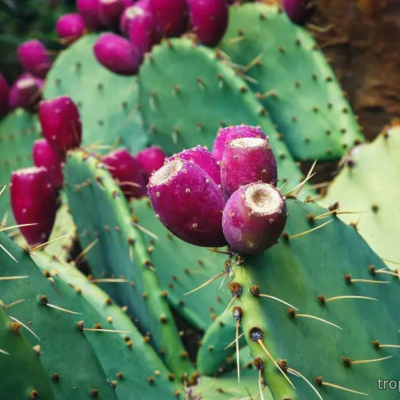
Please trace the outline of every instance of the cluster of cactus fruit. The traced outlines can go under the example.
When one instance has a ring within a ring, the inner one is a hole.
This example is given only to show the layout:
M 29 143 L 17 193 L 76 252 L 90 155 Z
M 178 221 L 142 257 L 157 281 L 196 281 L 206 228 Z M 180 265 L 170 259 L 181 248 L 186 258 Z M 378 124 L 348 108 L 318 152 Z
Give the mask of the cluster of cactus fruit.
M 367 394 L 373 399 L 392 400 L 399 394 L 390 387 L 382 391 L 377 379 L 395 382 L 400 369 L 399 312 L 400 278 L 396 226 L 399 214 L 395 203 L 400 167 L 396 157 L 400 134 L 397 124 L 387 126 L 373 144 L 362 144 L 361 129 L 329 65 L 304 25 L 316 8 L 313 0 L 282 0 L 283 10 L 278 5 L 208 0 L 77 0 L 77 13 L 61 16 L 55 28 L 63 50 L 54 62 L 41 42 L 33 39 L 19 46 L 18 57 L 25 72 L 10 88 L 0 75 L 0 266 L 0 398 L 17 400 L 32 399 L 187 399 L 350 400 Z M 325 194 L 312 184 L 313 167 L 304 178 L 299 161 L 338 161 L 342 169 Z

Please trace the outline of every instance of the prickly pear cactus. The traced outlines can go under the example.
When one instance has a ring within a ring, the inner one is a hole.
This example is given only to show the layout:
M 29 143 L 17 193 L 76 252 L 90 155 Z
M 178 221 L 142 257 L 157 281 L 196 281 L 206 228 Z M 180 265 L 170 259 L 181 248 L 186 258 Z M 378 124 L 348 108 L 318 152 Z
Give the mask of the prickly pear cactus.
M 356 143 L 362 141 L 363 137 L 355 117 L 330 66 L 308 31 L 304 28 L 292 23 L 278 6 L 258 3 L 234 7 L 230 8 L 230 23 L 220 49 L 229 57 L 229 63 L 237 64 L 238 73 L 249 77 L 250 85 L 269 113 L 293 156 L 298 160 L 333 159 L 339 158 Z
M 5 186 L 9 185 L 11 174 L 14 170 L 32 165 L 32 148 L 33 142 L 38 138 L 38 131 L 36 125 L 36 118 L 22 109 L 18 109 L 3 119 L 0 124 L 0 190 Z M 0 220 L 2 220 L 6 213 L 8 224 L 13 221 L 13 217 L 9 203 L 9 191 L 0 197 Z
M 151 398 L 176 399 L 178 387 L 173 385 L 174 376 L 170 374 L 153 349 L 146 341 L 123 310 L 112 302 L 108 295 L 73 266 L 60 262 L 42 253 L 35 261 L 44 274 L 54 281 L 54 286 L 69 307 L 78 307 L 82 312 L 82 321 L 84 333 L 99 359 L 108 377 L 116 387 L 116 394 L 118 399 L 127 399 L 135 392 L 135 397 L 145 400 Z
M 126 283 L 106 283 L 104 287 L 119 304 L 128 307 L 128 315 L 132 316 L 144 333 L 149 332 L 148 339 L 153 341 L 158 351 L 164 355 L 163 359 L 169 368 L 180 377 L 184 374 L 192 372 L 192 368 L 182 344 L 170 310 L 166 300 L 167 295 L 160 287 L 153 263 L 142 234 L 135 226 L 127 203 L 119 187 L 114 181 L 108 171 L 98 159 L 81 151 L 70 152 L 64 172 L 69 208 L 77 227 L 79 239 L 83 249 L 87 249 L 87 259 L 96 278 L 109 278 L 114 277 L 126 279 Z
M 1 299 L 4 304 L 9 306 L 6 311 L 11 316 L 17 319 L 23 328 L 21 332 L 30 345 L 34 347 L 50 382 L 55 398 L 62 400 L 68 398 L 87 400 L 90 396 L 105 400 L 115 399 L 114 389 L 109 384 L 102 368 L 94 352 L 77 324 L 81 316 L 72 314 L 82 312 L 78 307 L 70 310 L 54 288 L 45 278 L 25 251 L 17 245 L 3 233 L 0 233 L 0 262 L 1 268 L 0 279 Z M 32 252 L 31 257 L 40 257 Z
M 229 286 L 232 292 L 233 300 L 228 311 L 240 326 L 253 355 L 255 364 L 276 399 L 309 399 L 314 398 L 350 400 L 358 393 L 366 394 L 373 398 L 381 398 L 382 394 L 378 387 L 377 377 L 384 379 L 396 379 L 395 375 L 400 366 L 398 323 L 400 316 L 397 300 L 400 292 L 400 282 L 398 274 L 388 275 L 385 264 L 368 246 L 354 228 L 346 225 L 334 216 L 326 215 L 326 210 L 311 203 L 305 204 L 295 200 L 288 200 L 288 221 L 279 243 L 263 254 L 255 256 L 246 256 L 241 265 L 234 268 Z M 392 391 L 387 391 L 384 399 L 396 399 L 397 394 Z
M 55 398 L 52 392 L 49 380 L 40 362 L 40 359 L 21 333 L 22 328 L 21 324 L 10 318 L 1 306 L 0 309 L 0 341 L 1 345 L 0 354 L 0 367 L 4 374 L 7 373 L 7 379 L 3 378 L 0 387 L 0 396 L 5 399 L 8 398 L 16 399 L 41 398 L 48 400 L 52 400 Z
M 201 144 L 211 147 L 218 129 L 222 126 L 245 123 L 252 125 L 260 125 L 269 138 L 278 160 L 280 182 L 288 180 L 295 186 L 301 179 L 301 174 L 290 155 L 284 143 L 280 141 L 264 107 L 254 96 L 245 81 L 238 77 L 234 69 L 223 63 L 220 59 L 219 53 L 202 46 L 196 46 L 188 39 L 173 39 L 154 47 L 152 52 L 142 66 L 139 75 L 139 103 L 144 122 L 150 133 L 152 142 L 161 145 L 168 154 Z
M 135 77 L 129 77 L 119 76 L 107 70 L 98 63 L 93 54 L 93 47 L 98 35 L 92 34 L 84 37 L 60 54 L 47 76 L 43 98 L 48 99 L 63 95 L 69 95 L 79 107 L 83 128 L 83 145 L 93 145 L 91 151 L 104 152 L 104 146 L 124 146 L 135 152 L 146 146 L 147 136 L 143 129 L 140 114 L 137 109 L 137 85 Z
M 377 137 L 373 143 L 361 145 L 353 149 L 345 159 L 344 166 L 329 188 L 327 195 L 319 202 L 326 206 L 339 202 L 339 208 L 345 212 L 359 212 L 359 214 L 340 214 L 340 218 L 347 223 L 353 222 L 361 234 L 378 255 L 384 259 L 390 267 L 397 268 L 400 261 L 399 236 L 400 212 L 397 206 L 397 202 L 399 190 L 397 184 L 400 174 L 400 164 L 398 155 L 400 150 L 400 127 L 394 126 L 386 129 Z

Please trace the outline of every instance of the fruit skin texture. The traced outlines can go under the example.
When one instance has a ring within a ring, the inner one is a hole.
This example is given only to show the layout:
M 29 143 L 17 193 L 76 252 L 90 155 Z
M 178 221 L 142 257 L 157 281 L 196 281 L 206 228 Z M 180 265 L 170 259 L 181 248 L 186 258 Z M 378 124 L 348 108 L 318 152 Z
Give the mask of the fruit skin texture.
M 11 111 L 19 107 L 23 108 L 30 111 L 35 107 L 40 99 L 43 86 L 44 86 L 44 80 L 35 77 L 28 73 L 24 73 L 18 78 L 11 88 L 9 95 L 9 107 Z
M 77 107 L 73 101 L 67 96 L 63 96 L 50 100 L 40 102 L 39 113 L 39 117 L 43 135 L 54 150 L 64 153 L 71 149 L 79 147 L 81 143 L 82 129 L 79 112 Z
M 102 158 L 103 163 L 108 166 L 111 174 L 118 182 L 122 191 L 127 198 L 141 198 L 145 193 L 145 187 L 146 183 L 143 174 L 140 163 L 125 149 L 119 149 Z
M 274 186 L 264 183 L 254 183 L 242 187 L 235 192 L 230 198 L 227 203 L 223 213 L 223 231 L 226 239 L 233 250 L 245 254 L 255 254 L 262 253 L 276 243 L 282 232 L 286 223 L 287 214 L 285 201 L 279 192 Z M 271 199 L 273 204 L 269 206 L 263 203 L 263 199 Z
M 226 244 L 222 231 L 222 211 L 225 204 L 225 200 L 221 190 L 200 167 L 191 162 L 177 159 L 166 164 L 151 176 L 148 186 L 148 193 L 154 210 L 166 228 L 181 239 L 194 245 L 206 247 L 218 247 Z
M 192 23 L 196 33 L 201 43 L 207 46 L 216 46 L 222 38 L 226 30 L 228 23 L 229 14 L 227 0 L 189 0 L 188 3 Z
M 124 4 L 122 0 L 99 0 L 99 13 L 100 19 L 106 27 L 113 30 L 118 30 L 120 18 L 125 8 Z
M 31 73 L 31 74 L 40 78 L 44 78 L 46 75 L 52 64 L 52 61 L 45 46 L 39 41 L 35 39 L 33 39 L 25 42 L 19 46 L 17 52 L 19 61 L 22 66 L 26 71 Z
M 103 24 L 100 19 L 99 8 L 99 0 L 77 0 L 77 8 L 78 12 L 81 16 L 84 21 L 86 27 L 91 30 L 99 30 L 103 28 Z
M 62 153 L 56 152 L 50 145 L 46 139 L 39 139 L 34 142 L 33 149 L 33 159 L 35 167 L 44 167 L 47 171 L 52 184 L 54 189 L 57 189 L 62 186 L 63 180 L 62 164 L 65 162 L 65 155 Z
M 155 19 L 156 25 L 158 29 L 163 36 L 172 37 L 179 36 L 185 32 L 188 26 L 188 9 L 186 0 L 150 0 L 150 6 Z
M 156 171 L 162 167 L 164 163 L 166 156 L 164 152 L 160 147 L 156 146 L 152 146 L 139 152 L 136 157 L 141 166 L 141 167 L 145 174 L 148 179 L 154 171 Z
M 9 90 L 10 92 L 9 86 L 2 74 L 0 74 L 0 118 L 7 114 L 8 110 L 8 106 Z
M 227 197 L 231 195 L 241 186 L 255 182 L 262 182 L 276 185 L 277 181 L 277 166 L 275 157 L 271 147 L 266 139 L 256 138 L 244 138 L 232 140 L 225 150 L 221 163 L 221 180 L 223 189 Z
M 79 14 L 75 13 L 67 14 L 61 16 L 58 20 L 56 26 L 56 31 L 59 38 L 64 40 L 65 44 L 71 44 L 83 35 L 85 30 L 85 22 Z
M 168 157 L 168 161 L 178 158 L 183 160 L 190 161 L 194 163 L 204 170 L 217 185 L 221 185 L 221 173 L 220 168 L 211 152 L 209 152 L 205 147 L 197 146 L 190 149 L 181 152 L 169 158 Z
M 23 224 L 36 223 L 36 225 L 21 227 L 20 230 L 27 242 L 31 246 L 37 245 L 47 241 L 51 232 L 55 218 L 57 206 L 57 200 L 55 192 L 52 186 L 47 172 L 45 168 L 30 167 L 13 172 L 11 179 L 11 204 L 14 216 L 18 224 Z
M 150 5 L 150 0 L 140 0 L 134 4 L 126 8 L 122 14 L 120 20 L 120 30 L 125 37 L 129 37 L 129 29 L 131 20 L 134 19 L 135 16 L 137 12 L 137 8 L 139 8 L 147 12 L 151 12 Z
M 303 24 L 307 23 L 310 18 L 311 18 L 315 11 L 316 5 L 316 0 L 283 0 L 283 6 L 286 13 L 290 19 L 294 22 L 298 24 Z
M 150 51 L 153 44 L 159 41 L 159 36 L 155 32 L 155 24 L 153 15 L 149 12 L 140 7 L 134 7 L 136 6 L 130 8 L 130 10 L 134 9 L 135 15 L 129 20 L 128 25 L 128 34 L 129 40 L 133 47 L 138 49 L 142 57 L 145 53 Z
M 243 125 L 238 125 L 236 126 L 232 126 L 220 129 L 217 134 L 213 146 L 212 153 L 217 161 L 218 162 L 222 161 L 223 154 L 229 142 L 235 139 L 251 137 L 267 139 L 265 134 L 260 127 L 251 126 Z
M 99 37 L 94 46 L 94 54 L 99 63 L 114 73 L 122 75 L 132 75 L 136 73 L 140 65 L 142 58 L 139 51 L 132 46 L 129 41 L 113 33 L 104 33 Z

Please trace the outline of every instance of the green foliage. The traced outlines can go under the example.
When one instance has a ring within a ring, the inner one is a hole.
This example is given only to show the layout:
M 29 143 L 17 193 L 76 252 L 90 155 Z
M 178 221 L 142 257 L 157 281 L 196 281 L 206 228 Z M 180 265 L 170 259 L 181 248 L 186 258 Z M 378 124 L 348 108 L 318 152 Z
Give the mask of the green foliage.
M 277 6 L 261 4 L 248 4 L 238 7 L 231 7 L 229 27 L 222 44 L 222 49 L 233 63 L 238 64 L 239 72 L 251 78 L 250 85 L 255 93 L 259 94 L 263 104 L 281 133 L 293 156 L 298 160 L 333 159 L 340 158 L 355 142 L 364 140 L 357 122 L 332 70 L 322 52 L 318 49 L 315 41 L 305 28 L 292 23 L 285 14 Z
M 105 152 L 104 146 L 123 146 L 135 152 L 144 148 L 147 143 L 147 135 L 143 128 L 140 114 L 136 108 L 138 94 L 136 78 L 116 75 L 103 67 L 98 63 L 93 53 L 93 46 L 98 37 L 95 33 L 82 38 L 60 54 L 47 76 L 46 85 L 43 95 L 45 100 L 64 95 L 69 95 L 78 106 L 80 111 L 83 129 L 83 145 L 92 145 L 91 151 Z

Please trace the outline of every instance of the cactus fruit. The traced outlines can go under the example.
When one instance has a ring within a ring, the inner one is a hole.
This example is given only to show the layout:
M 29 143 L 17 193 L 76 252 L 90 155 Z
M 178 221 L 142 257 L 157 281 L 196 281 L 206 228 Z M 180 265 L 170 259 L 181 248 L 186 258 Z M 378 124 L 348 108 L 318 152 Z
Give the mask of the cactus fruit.
M 243 254 L 253 254 L 262 253 L 276 243 L 283 231 L 286 221 L 286 205 L 285 201 L 278 190 L 272 185 L 264 183 L 253 183 L 242 187 L 235 192 L 229 199 L 225 207 L 223 214 L 223 230 L 225 238 L 233 250 Z
M 137 71 L 140 65 L 142 57 L 138 49 L 134 48 L 129 41 L 113 33 L 103 33 L 96 42 L 93 49 L 95 56 L 99 63 L 114 73 L 122 75 L 134 75 Z
M 91 30 L 99 30 L 103 28 L 103 24 L 100 18 L 99 9 L 99 0 L 77 0 L 77 8 L 78 12 L 81 16 L 84 21 L 86 27 Z
M 99 0 L 99 13 L 100 19 L 106 27 L 112 30 L 118 30 L 120 18 L 125 8 L 124 4 L 122 0 Z
M 80 146 L 81 142 L 82 129 L 79 111 L 72 99 L 67 96 L 62 96 L 51 100 L 41 101 L 39 109 L 39 117 L 43 135 L 56 152 L 64 152 Z
M 63 180 L 62 166 L 65 160 L 65 155 L 54 150 L 46 139 L 41 139 L 34 142 L 32 153 L 35 167 L 44 167 L 47 172 L 51 182 L 54 189 L 58 189 L 62 186 Z
M 45 168 L 32 167 L 18 170 L 12 173 L 11 180 L 11 205 L 16 222 L 21 225 L 30 224 L 32 225 L 20 227 L 21 232 L 30 246 L 34 246 L 46 242 L 50 235 L 54 223 L 57 206 L 57 199 L 49 177 Z
M 201 1 L 195 0 L 189 0 L 188 2 L 190 17 L 195 31 L 201 43 L 207 46 L 216 46 L 222 38 L 226 30 L 228 23 L 228 5 L 226 0 L 205 0 Z
M 23 108 L 26 110 L 30 111 L 35 108 L 40 99 L 42 90 L 44 83 L 42 79 L 34 77 L 28 73 L 24 73 L 17 79 L 11 88 L 9 96 L 9 106 L 11 110 L 18 108 Z
M 72 13 L 70 14 L 66 14 L 61 16 L 58 20 L 56 24 L 56 31 L 58 36 L 64 44 L 71 44 L 82 36 L 83 36 L 85 29 L 85 25 L 84 21 L 80 15 L 76 13 Z
M 136 157 L 140 164 L 142 169 L 144 172 L 147 179 L 149 178 L 154 171 L 156 171 L 163 166 L 166 156 L 164 152 L 160 147 L 156 146 L 152 146 L 137 153 Z
M 141 166 L 137 159 L 130 154 L 126 149 L 119 149 L 110 153 L 106 156 L 102 158 L 102 162 L 107 166 L 111 174 L 120 186 L 121 190 L 127 198 L 141 198 L 145 193 L 145 180 Z
M 226 244 L 222 231 L 222 211 L 225 204 L 225 200 L 221 190 L 205 171 L 195 164 L 178 158 L 167 163 L 150 177 L 148 191 L 152 205 L 161 222 L 173 233 L 181 239 L 194 245 L 206 247 L 218 247 Z
M 283 0 L 283 7 L 286 13 L 290 19 L 294 22 L 298 24 L 305 24 L 311 18 L 315 11 L 317 3 L 316 0 Z
M 45 46 L 39 41 L 35 39 L 33 39 L 25 42 L 19 46 L 17 52 L 19 61 L 23 68 L 28 72 L 37 77 L 41 78 L 45 77 L 52 64 L 52 61 Z
M 235 139 L 246 138 L 258 138 L 267 139 L 266 135 L 259 126 L 249 126 L 242 124 L 243 125 L 231 126 L 220 129 L 217 134 L 213 144 L 212 153 L 217 161 L 220 162 L 222 159 L 225 149 L 230 142 Z
M 142 8 L 137 6 L 133 6 L 135 9 L 135 15 L 132 16 L 129 21 L 128 36 L 131 43 L 133 47 L 139 51 L 141 55 L 143 55 L 151 50 L 152 45 L 158 42 L 159 38 L 155 30 L 154 18 L 152 14 Z
M 221 185 L 221 173 L 220 168 L 211 152 L 209 152 L 205 147 L 197 146 L 190 149 L 181 152 L 169 158 L 168 161 L 170 161 L 178 158 L 179 159 L 189 161 L 197 165 L 206 172 L 217 185 Z
M 8 107 L 9 91 L 9 86 L 7 82 L 2 74 L 0 74 L 0 119 L 4 117 L 7 114 L 9 106 Z
M 188 8 L 186 0 L 150 0 L 150 4 L 151 10 L 154 16 L 157 28 L 163 36 L 172 37 L 179 36 L 185 32 L 188 26 Z
M 131 21 L 135 19 L 135 17 L 139 15 L 143 15 L 143 13 L 150 13 L 150 0 L 140 0 L 131 6 L 126 8 L 121 16 L 120 23 L 120 31 L 125 37 L 129 37 L 129 30 Z
M 221 163 L 221 178 L 223 189 L 228 197 L 232 195 L 241 186 L 256 182 L 262 182 L 276 185 L 277 181 L 277 166 L 274 154 L 271 147 L 266 139 L 258 138 L 242 138 L 233 140 L 226 146 Z

